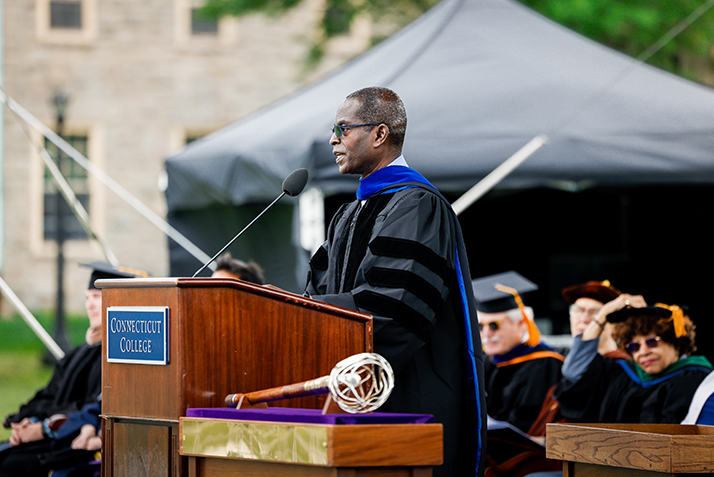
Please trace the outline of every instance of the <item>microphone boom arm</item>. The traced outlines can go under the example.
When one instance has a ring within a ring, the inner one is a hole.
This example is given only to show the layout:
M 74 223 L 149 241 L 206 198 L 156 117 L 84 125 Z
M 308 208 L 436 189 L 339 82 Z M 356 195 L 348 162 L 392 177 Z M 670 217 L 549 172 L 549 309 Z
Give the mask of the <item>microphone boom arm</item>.
M 207 262 L 202 265 L 194 274 L 191 278 L 194 278 L 202 271 L 222 253 L 236 240 L 256 221 L 271 207 L 285 195 L 287 194 L 284 190 L 276 199 L 272 202 L 258 215 L 247 225 L 222 248 Z

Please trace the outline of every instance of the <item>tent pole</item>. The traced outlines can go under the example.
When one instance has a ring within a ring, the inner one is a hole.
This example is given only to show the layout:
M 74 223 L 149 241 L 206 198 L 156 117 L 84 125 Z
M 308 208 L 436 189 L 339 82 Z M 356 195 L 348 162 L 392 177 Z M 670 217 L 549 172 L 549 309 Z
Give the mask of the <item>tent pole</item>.
M 65 353 L 57 344 L 17 296 L 0 276 L 0 291 L 13 305 L 20 313 L 22 317 L 38 337 L 45 345 L 55 358 L 59 360 L 63 358 Z
M 87 211 L 79 201 L 58 167 L 49 155 L 48 151 L 43 146 L 38 146 L 38 151 L 46 166 L 56 183 L 62 195 L 88 236 L 98 244 L 102 250 L 106 259 L 113 265 L 118 265 L 119 261 L 106 242 L 93 231 L 89 223 L 89 217 Z
M 549 141 L 546 135 L 539 135 L 534 138 L 495 169 L 469 190 L 453 203 L 452 207 L 457 216 L 465 210 L 490 190 L 527 159 Z
M 0 87 L 0 101 L 19 117 L 53 143 L 82 167 L 92 174 L 111 190 L 172 239 L 203 264 L 212 258 L 204 252 L 187 238 L 102 170 L 92 163 L 68 143 L 45 125 L 27 110 L 9 96 Z M 214 270 L 216 264 L 210 264 L 209 269 Z

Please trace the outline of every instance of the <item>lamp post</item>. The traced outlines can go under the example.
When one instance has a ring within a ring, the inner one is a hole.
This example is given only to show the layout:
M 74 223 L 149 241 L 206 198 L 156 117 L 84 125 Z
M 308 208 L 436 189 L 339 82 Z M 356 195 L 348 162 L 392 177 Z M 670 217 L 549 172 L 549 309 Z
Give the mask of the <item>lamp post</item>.
M 64 212 L 66 205 L 58 186 L 55 194 L 56 222 L 55 237 L 57 245 L 57 281 L 56 304 L 56 316 L 54 338 L 58 345 L 65 351 L 69 351 L 69 341 L 67 337 L 65 325 L 64 300 L 64 247 L 65 235 Z M 56 132 L 58 136 L 63 137 L 64 122 L 65 114 L 69 98 L 66 94 L 61 91 L 57 91 L 52 99 L 55 108 L 56 116 Z M 63 155 L 61 150 L 57 147 L 57 165 L 61 173 L 62 171 Z

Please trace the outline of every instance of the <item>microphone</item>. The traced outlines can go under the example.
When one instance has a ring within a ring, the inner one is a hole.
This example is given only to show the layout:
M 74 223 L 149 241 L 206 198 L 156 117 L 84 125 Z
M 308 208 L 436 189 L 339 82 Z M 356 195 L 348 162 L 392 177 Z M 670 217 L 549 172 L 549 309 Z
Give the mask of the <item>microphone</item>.
M 303 191 L 308 179 L 308 171 L 304 167 L 295 171 L 285 178 L 282 184 L 282 188 L 283 192 L 235 236 L 220 250 L 208 261 L 201 266 L 190 278 L 194 278 L 202 271 L 222 253 L 236 240 L 256 221 L 270 208 L 285 195 L 293 197 L 297 196 Z
M 298 195 L 303 191 L 308 179 L 308 171 L 304 168 L 296 170 L 292 173 L 283 181 L 282 186 L 283 193 L 289 196 L 294 197 Z M 280 199 L 281 196 L 276 200 Z

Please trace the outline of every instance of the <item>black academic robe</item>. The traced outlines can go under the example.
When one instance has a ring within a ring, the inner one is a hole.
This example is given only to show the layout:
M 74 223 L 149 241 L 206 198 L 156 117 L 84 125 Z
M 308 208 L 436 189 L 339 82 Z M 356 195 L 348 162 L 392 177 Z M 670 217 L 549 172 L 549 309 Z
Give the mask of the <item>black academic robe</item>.
M 78 412 L 71 413 L 68 420 L 61 426 L 55 437 L 18 445 L 0 452 L 0 477 L 46 477 L 50 471 L 72 467 L 78 464 L 95 460 L 97 451 L 76 450 L 71 448 L 71 443 L 79 434 L 83 425 L 89 424 L 100 430 L 101 420 L 99 416 L 101 412 L 101 402 L 95 401 Z M 93 475 L 95 469 L 85 475 Z
M 69 414 L 79 410 L 85 405 L 95 401 L 101 392 L 101 344 L 89 345 L 85 343 L 70 351 L 58 363 L 51 379 L 47 386 L 39 390 L 29 402 L 21 406 L 18 413 L 7 416 L 4 422 L 5 427 L 9 427 L 10 423 L 19 422 L 26 417 L 35 417 L 41 420 L 54 414 Z
M 540 411 L 548 390 L 560 381 L 563 357 L 556 353 L 551 348 L 541 345 L 529 349 L 527 353 L 516 356 L 497 365 L 490 361 L 486 363 L 485 371 L 487 398 L 487 413 L 495 420 L 508 422 L 526 433 L 530 428 Z
M 419 184 L 410 188 L 371 196 L 362 207 L 358 200 L 342 207 L 332 219 L 327 240 L 312 258 L 306 292 L 315 299 L 373 315 L 374 349 L 389 361 L 395 372 L 395 389 L 380 411 L 433 414 L 436 422 L 444 424 L 444 465 L 434 468 L 434 476 L 467 476 L 482 472 L 482 444 L 485 440 L 485 417 L 483 399 L 483 368 L 476 313 L 466 255 L 458 221 L 449 204 L 435 189 Z M 467 355 L 468 338 L 475 353 L 470 365 Z M 475 368 L 477 380 L 469 382 L 468 366 Z M 464 314 L 468 314 L 469 328 L 476 331 L 468 337 Z M 458 280 L 457 266 L 464 280 Z
M 577 383 L 563 379 L 554 392 L 554 396 L 560 403 L 562 416 L 573 422 L 610 423 L 680 423 L 686 415 L 693 396 L 698 386 L 708 376 L 708 369 L 696 366 L 686 368 L 661 381 L 643 385 L 634 380 L 634 366 L 632 361 L 606 359 L 597 354 Z M 631 373 L 626 372 L 623 364 L 630 369 Z

